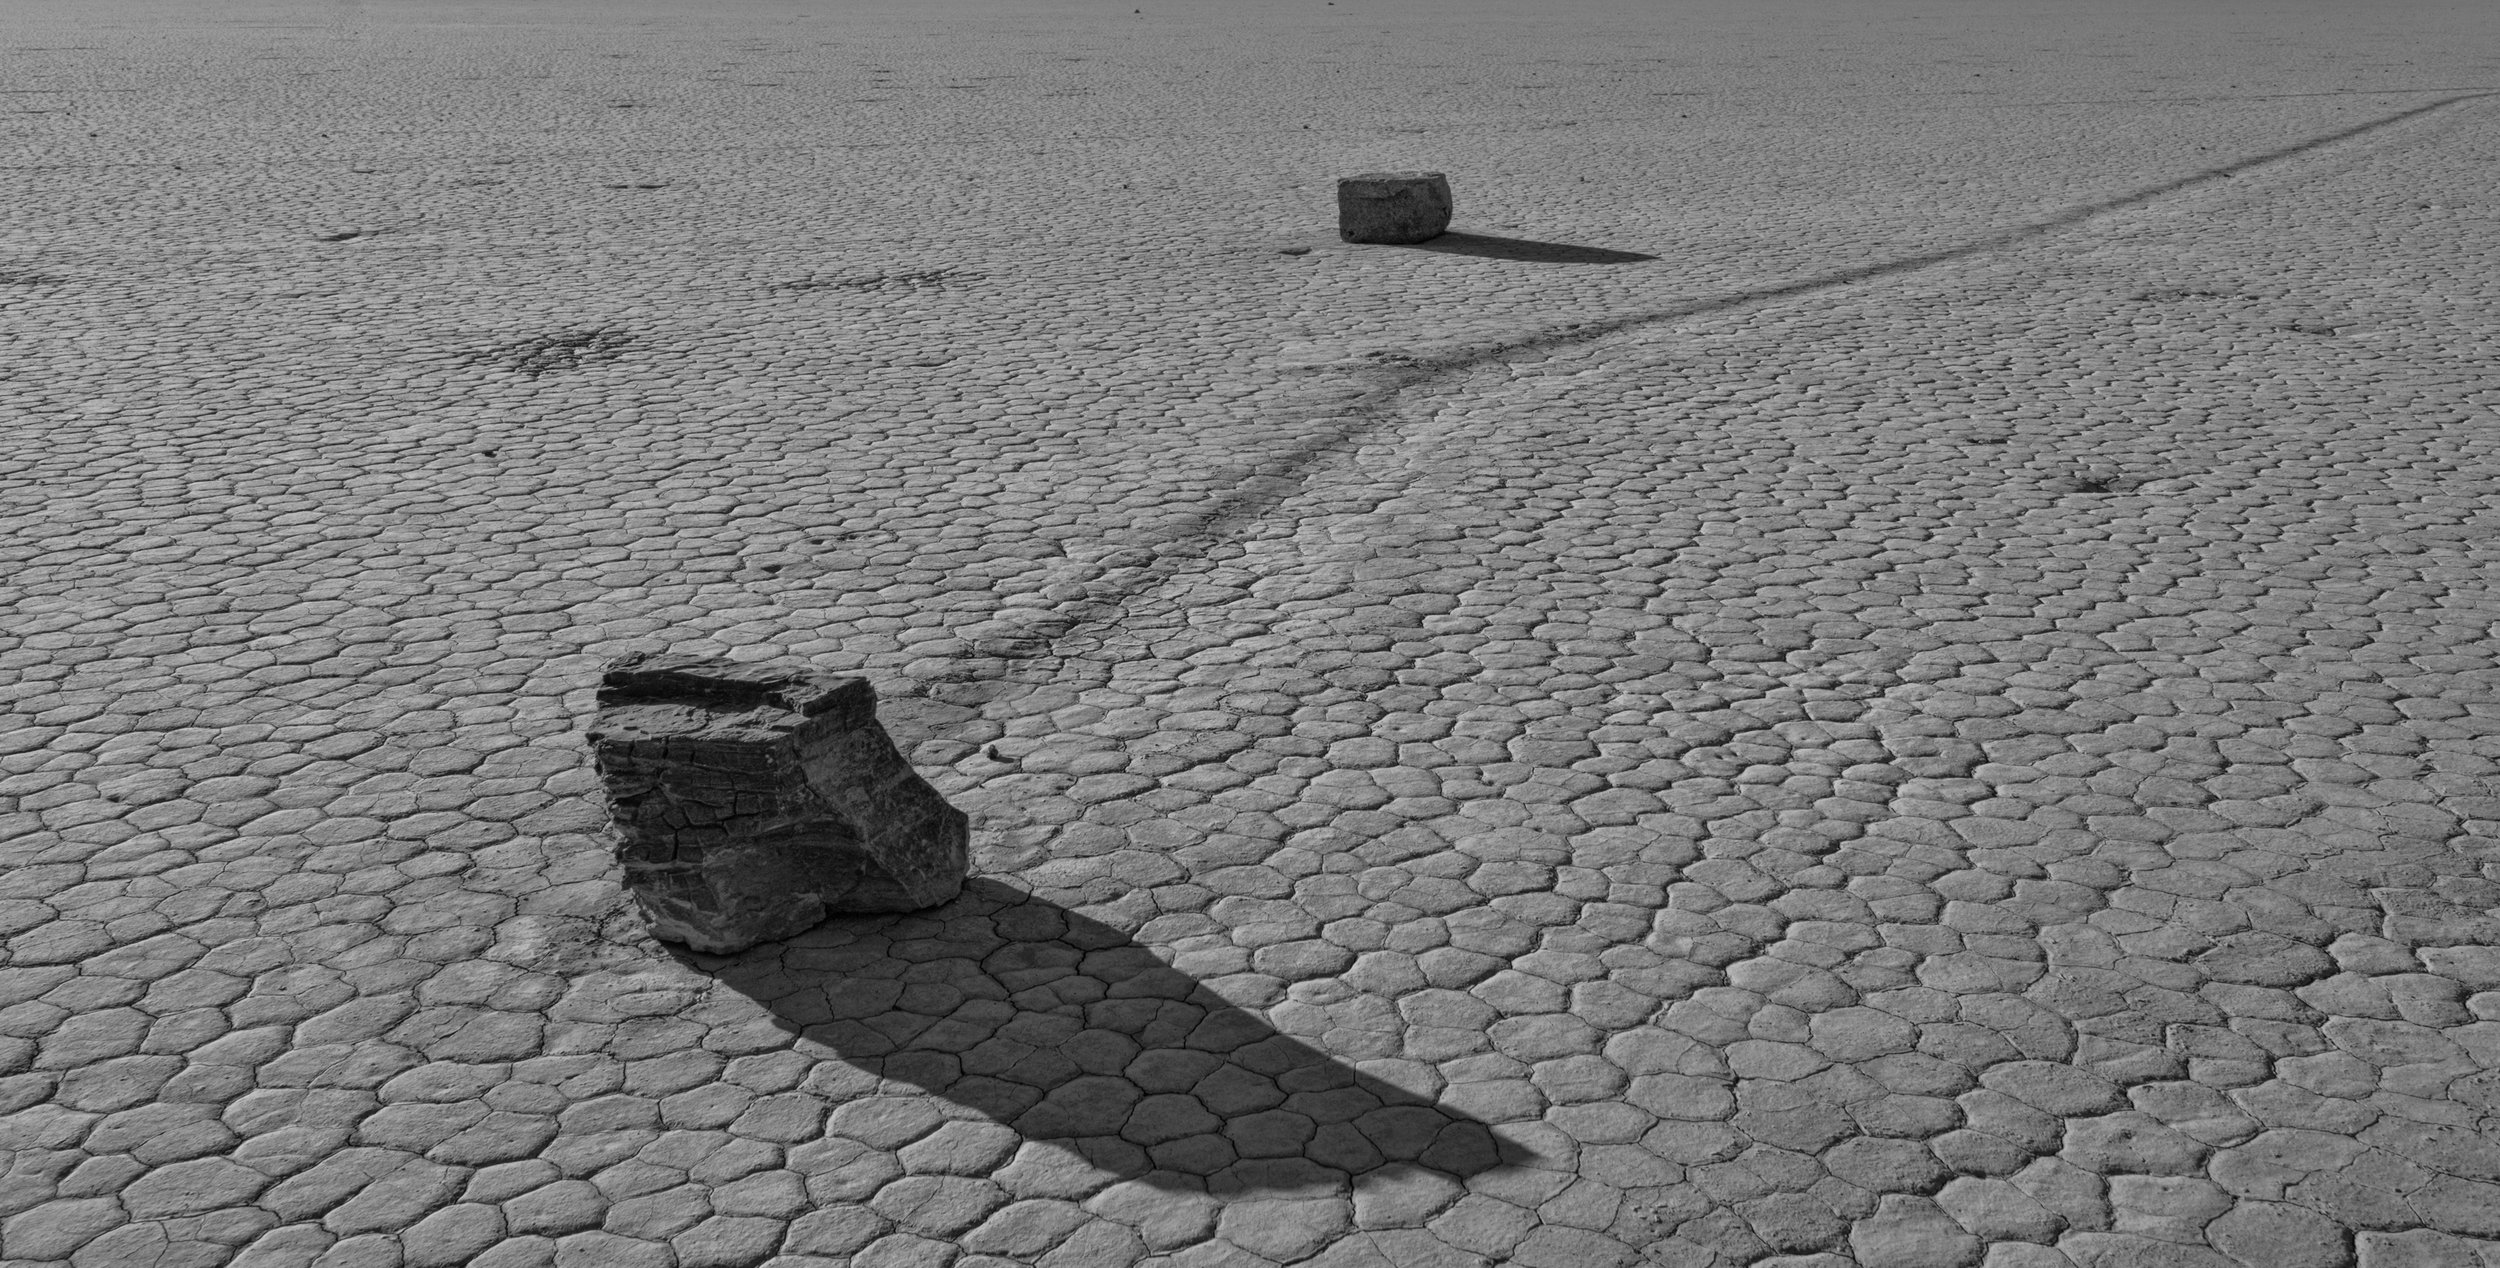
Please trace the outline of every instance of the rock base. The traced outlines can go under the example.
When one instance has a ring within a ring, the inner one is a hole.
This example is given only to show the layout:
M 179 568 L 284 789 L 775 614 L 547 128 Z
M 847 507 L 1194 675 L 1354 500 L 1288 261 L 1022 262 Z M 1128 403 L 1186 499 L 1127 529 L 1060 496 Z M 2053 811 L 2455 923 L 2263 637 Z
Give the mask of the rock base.
M 876 720 L 874 691 L 865 680 L 785 666 L 739 664 L 685 656 L 643 656 L 617 661 L 604 676 L 591 744 L 610 799 L 627 886 L 647 913 L 654 935 L 708 954 L 729 954 L 803 932 L 833 913 L 900 912 L 936 906 L 959 893 L 968 869 L 968 821 L 914 771 Z
M 1339 180 L 1340 236 L 1347 242 L 1381 244 L 1409 244 L 1427 241 L 1448 231 L 1454 203 L 1446 176 L 1430 172 L 1367 173 Z

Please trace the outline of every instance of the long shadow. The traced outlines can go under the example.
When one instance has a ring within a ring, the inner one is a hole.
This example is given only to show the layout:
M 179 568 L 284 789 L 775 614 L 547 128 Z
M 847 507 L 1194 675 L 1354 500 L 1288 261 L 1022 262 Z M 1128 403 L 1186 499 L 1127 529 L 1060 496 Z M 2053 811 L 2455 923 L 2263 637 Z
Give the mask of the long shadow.
M 1346 1183 L 1393 1163 L 1412 1164 L 1461 1178 L 1537 1157 L 1479 1120 L 1367 1075 L 1276 1030 L 1107 925 L 990 880 L 975 879 L 952 903 L 913 915 L 837 917 L 802 937 L 726 959 L 679 952 L 680 959 L 762 1004 L 786 1027 L 824 1045 L 856 1068 L 978 1111 L 1029 1140 L 1059 1142 L 1100 1169 L 1166 1187 L 1209 1186 L 1235 1193 Z
M 1575 264 L 1628 264 L 1654 261 L 1657 256 L 1586 246 L 1458 232 L 1448 232 L 1422 243 L 1410 244 L 1413 249 L 1449 254 L 1540 263 Z

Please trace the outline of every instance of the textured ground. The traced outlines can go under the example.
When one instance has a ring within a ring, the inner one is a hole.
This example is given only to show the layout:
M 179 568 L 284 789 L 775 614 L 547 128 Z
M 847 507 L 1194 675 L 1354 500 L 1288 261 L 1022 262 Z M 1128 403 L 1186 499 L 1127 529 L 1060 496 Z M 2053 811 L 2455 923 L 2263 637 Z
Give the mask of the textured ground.
M 0 13 L 0 1157 L 0 1259 L 11 1265 L 1353 1265 L 2392 1266 L 2500 1264 L 2500 450 L 2494 297 L 2500 20 L 2487 5 L 1706 4 L 1639 9 L 1195 3 L 1025 9 L 394 3 L 139 6 L 18 0 Z M 624 912 L 582 734 L 602 658 L 662 646 L 865 672 L 923 772 L 976 816 L 977 884 L 925 917 L 843 921 L 727 961 L 669 953 Z M 1337 244 L 1332 179 L 1380 167 L 1449 170 L 1464 234 L 1422 251 Z

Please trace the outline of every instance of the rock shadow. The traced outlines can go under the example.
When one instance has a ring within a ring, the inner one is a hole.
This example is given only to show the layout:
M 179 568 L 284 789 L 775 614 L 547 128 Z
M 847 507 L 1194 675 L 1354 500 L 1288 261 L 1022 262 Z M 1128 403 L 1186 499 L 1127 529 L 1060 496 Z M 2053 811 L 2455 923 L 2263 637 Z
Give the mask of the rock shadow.
M 1537 1160 L 1533 1150 L 1497 1136 L 1488 1124 L 1356 1069 L 1270 1026 L 1110 926 L 992 880 L 975 879 L 948 905 L 911 915 L 838 917 L 798 938 L 724 959 L 677 950 L 678 958 L 768 1008 L 786 1028 L 822 1044 L 859 1070 L 977 1111 L 1027 1140 L 1059 1143 L 1101 1170 L 1160 1186 L 1237 1193 L 1343 1185 L 1392 1164 L 1419 1166 L 1459 1178 Z
M 1657 257 L 1651 255 L 1587 246 L 1457 232 L 1449 232 L 1421 243 L 1411 244 L 1412 249 L 1450 254 L 1540 263 L 1573 264 L 1629 264 L 1654 261 Z

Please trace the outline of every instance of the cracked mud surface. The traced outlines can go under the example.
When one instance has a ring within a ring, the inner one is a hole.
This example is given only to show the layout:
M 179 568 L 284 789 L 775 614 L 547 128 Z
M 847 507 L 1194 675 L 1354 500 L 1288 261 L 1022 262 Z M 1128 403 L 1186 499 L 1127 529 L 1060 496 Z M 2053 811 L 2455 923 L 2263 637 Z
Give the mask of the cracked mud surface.
M 2071 1268 L 2500 1265 L 2500 676 L 2492 256 L 2500 83 L 2489 16 L 2466 7 L 2095 15 L 2010 3 L 1943 15 L 1887 3 L 1838 28 L 1803 6 L 1509 18 L 1485 8 L 1014 14 L 946 6 L 881 11 L 264 4 L 211 23 L 177 6 L 26 4 L 0 18 L 12 208 L 0 285 L 0 1264 L 405 1266 L 1822 1265 Z M 932 913 L 847 920 L 728 959 L 653 944 L 623 906 L 583 732 L 603 658 L 662 647 L 864 673 L 918 768 L 974 817 L 977 882 Z M 1335 177 L 1412 166 L 1451 172 L 1465 241 L 1441 252 L 1338 244 Z

